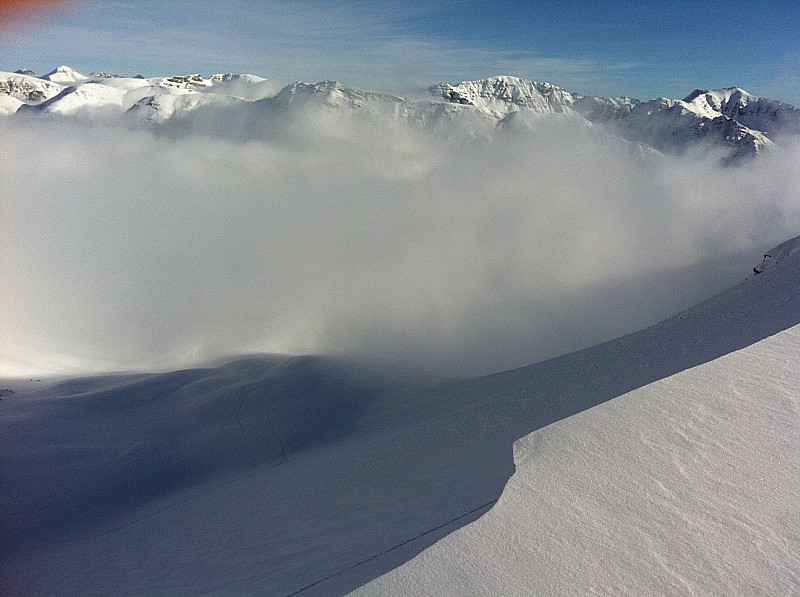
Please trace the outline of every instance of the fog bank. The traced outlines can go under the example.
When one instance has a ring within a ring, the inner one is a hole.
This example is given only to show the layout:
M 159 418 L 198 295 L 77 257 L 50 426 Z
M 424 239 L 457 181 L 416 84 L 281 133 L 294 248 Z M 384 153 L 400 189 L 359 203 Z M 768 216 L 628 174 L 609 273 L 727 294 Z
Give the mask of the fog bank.
M 333 353 L 452 375 L 478 374 L 523 365 L 607 339 L 649 324 L 743 279 L 763 251 L 800 232 L 800 153 L 797 146 L 737 167 L 720 168 L 715 157 L 704 154 L 640 161 L 625 148 L 586 128 L 553 119 L 526 133 L 514 131 L 458 145 L 400 127 L 332 131 L 271 141 L 192 134 L 167 137 L 119 126 L 56 122 L 4 123 L 0 132 L 0 221 L 2 225 L 0 275 L 0 375 L 108 369 L 163 369 L 183 367 L 242 352 Z

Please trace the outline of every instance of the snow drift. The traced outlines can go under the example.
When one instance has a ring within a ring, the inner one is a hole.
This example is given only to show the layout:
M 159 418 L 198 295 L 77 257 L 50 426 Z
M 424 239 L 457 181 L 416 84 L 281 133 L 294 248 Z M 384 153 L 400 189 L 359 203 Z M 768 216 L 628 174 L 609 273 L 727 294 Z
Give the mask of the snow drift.
M 515 472 L 494 508 L 479 520 L 442 540 L 406 564 L 352 594 L 360 596 L 389 595 L 658 595 L 789 595 L 797 591 L 800 560 L 795 544 L 800 522 L 795 508 L 800 496 L 800 453 L 798 449 L 800 378 L 796 367 L 786 365 L 800 354 L 800 325 L 744 349 L 649 385 L 533 433 L 514 443 Z

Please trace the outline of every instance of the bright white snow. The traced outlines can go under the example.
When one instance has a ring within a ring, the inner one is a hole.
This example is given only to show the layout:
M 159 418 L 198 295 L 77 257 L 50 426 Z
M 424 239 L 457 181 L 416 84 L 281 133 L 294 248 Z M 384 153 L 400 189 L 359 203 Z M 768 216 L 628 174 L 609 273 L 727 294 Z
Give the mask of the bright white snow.
M 467 126 L 468 134 L 485 135 L 513 113 L 567 115 L 607 127 L 608 131 L 629 141 L 669 153 L 682 153 L 697 147 L 726 148 L 730 153 L 729 159 L 738 160 L 771 149 L 775 140 L 800 134 L 800 109 L 776 100 L 755 97 L 738 88 L 710 91 L 696 90 L 683 100 L 659 98 L 644 102 L 627 98 L 595 98 L 569 92 L 549 83 L 539 83 L 509 76 L 494 77 L 451 85 L 445 82 L 430 88 L 427 100 L 411 100 L 348 88 L 340 83 L 327 81 L 313 85 L 294 83 L 279 91 L 275 83 L 253 75 L 216 74 L 207 79 L 198 74 L 143 78 L 109 76 L 101 74 L 88 77 L 67 66 L 61 66 L 42 78 L 0 72 L 0 93 L 10 94 L 27 103 L 34 104 L 52 98 L 45 112 L 66 115 L 91 115 L 93 111 L 107 117 L 111 105 L 122 106 L 117 112 L 127 111 L 138 102 L 156 96 L 201 92 L 262 102 L 257 112 L 260 118 L 269 110 L 280 110 L 288 104 L 323 103 L 329 107 L 345 108 L 383 123 L 392 122 L 422 126 L 428 130 L 452 131 L 452 120 Z M 198 106 L 196 102 L 177 101 L 172 109 L 165 109 L 157 116 L 151 114 L 143 121 L 162 124 L 184 108 L 190 112 Z M 32 96 L 19 85 L 40 87 L 56 85 L 73 87 L 57 98 L 50 88 L 37 91 Z M 227 113 L 251 112 L 236 102 L 228 102 Z M 123 98 L 109 89 L 125 89 L 127 93 Z M 14 113 L 6 108 L 1 114 Z M 454 139 L 463 140 L 463 134 Z
M 64 85 L 71 85 L 90 79 L 87 76 L 80 73 L 68 66 L 62 65 L 49 73 L 41 77 L 41 79 Z
M 495 507 L 481 519 L 443 539 L 405 565 L 353 593 L 359 596 L 396 595 L 509 596 L 552 595 L 769 596 L 794 594 L 798 591 L 800 510 L 800 325 L 749 347 L 639 389 L 529 435 L 514 444 L 515 473 Z
M 592 591 L 609 594 L 785 594 L 795 589 L 798 474 L 798 355 L 800 351 L 800 239 L 782 245 L 763 271 L 723 294 L 648 329 L 592 348 L 525 368 L 463 382 L 430 384 L 398 378 L 320 358 L 261 357 L 211 368 L 150 375 L 98 377 L 57 383 L 4 381 L 0 412 L 0 472 L 6 491 L 0 494 L 3 525 L 0 593 L 34 595 L 137 594 L 314 595 L 344 594 L 407 560 L 438 539 L 485 513 L 496 501 L 513 472 L 512 443 L 519 470 L 486 520 L 468 527 L 396 573 L 363 590 L 383 594 L 529 594 L 537 587 L 568 594 Z
M 13 114 L 17 112 L 20 106 L 24 104 L 22 101 L 16 98 L 9 95 L 0 95 L 0 116 Z

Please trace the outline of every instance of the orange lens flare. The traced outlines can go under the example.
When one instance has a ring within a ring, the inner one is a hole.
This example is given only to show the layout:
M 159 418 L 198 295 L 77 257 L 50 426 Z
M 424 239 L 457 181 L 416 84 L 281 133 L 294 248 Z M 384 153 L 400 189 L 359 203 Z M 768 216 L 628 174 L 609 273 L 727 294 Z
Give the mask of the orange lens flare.
M 48 12 L 55 9 L 62 8 L 74 3 L 70 0 L 0 0 L 0 23 L 6 24 L 18 20 L 34 16 L 38 13 Z

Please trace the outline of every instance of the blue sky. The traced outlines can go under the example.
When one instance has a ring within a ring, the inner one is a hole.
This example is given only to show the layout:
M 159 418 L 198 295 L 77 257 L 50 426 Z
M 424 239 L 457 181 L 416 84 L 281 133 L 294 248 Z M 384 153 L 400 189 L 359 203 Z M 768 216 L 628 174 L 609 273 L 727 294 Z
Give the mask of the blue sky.
M 97 71 L 154 76 L 181 73 L 248 72 L 283 81 L 336 79 L 361 88 L 404 92 L 446 80 L 452 82 L 501 74 L 552 82 L 569 90 L 594 95 L 627 95 L 644 99 L 657 96 L 683 97 L 694 89 L 738 85 L 753 93 L 800 104 L 800 3 L 793 1 L 615 1 L 483 2 L 444 0 L 409 2 L 299 0 L 295 1 L 197 0 L 192 2 L 143 0 L 86 0 L 66 5 L 63 9 L 12 23 L 0 32 L 0 69 L 13 70 L 27 66 L 41 75 L 63 63 L 86 73 Z

